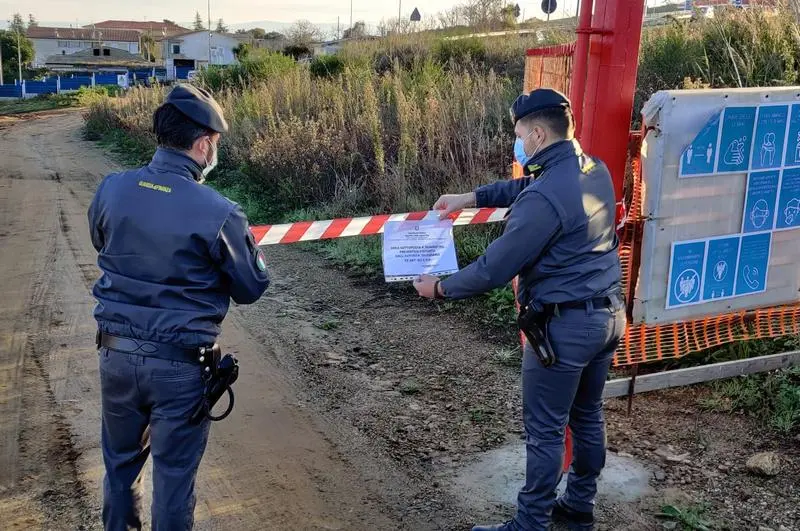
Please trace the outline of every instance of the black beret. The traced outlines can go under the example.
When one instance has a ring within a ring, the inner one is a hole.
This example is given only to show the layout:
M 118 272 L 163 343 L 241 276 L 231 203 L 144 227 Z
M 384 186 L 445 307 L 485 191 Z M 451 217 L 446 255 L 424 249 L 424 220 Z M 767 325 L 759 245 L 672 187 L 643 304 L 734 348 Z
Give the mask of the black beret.
M 544 109 L 553 108 L 561 108 L 566 109 L 570 108 L 570 103 L 566 96 L 559 92 L 552 89 L 540 88 L 533 91 L 526 95 L 524 94 L 520 95 L 511 106 L 510 111 L 512 121 L 515 125 L 518 120 L 530 114 Z
M 205 89 L 188 84 L 179 84 L 170 92 L 165 102 L 173 105 L 184 115 L 205 128 L 219 133 L 228 132 L 228 125 L 224 117 L 222 108 Z

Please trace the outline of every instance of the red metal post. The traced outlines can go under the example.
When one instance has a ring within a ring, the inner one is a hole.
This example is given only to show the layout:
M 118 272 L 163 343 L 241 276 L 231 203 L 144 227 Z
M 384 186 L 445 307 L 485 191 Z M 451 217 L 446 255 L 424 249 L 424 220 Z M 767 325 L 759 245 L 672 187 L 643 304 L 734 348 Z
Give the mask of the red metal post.
M 573 107 L 573 111 L 576 124 L 576 130 L 580 139 L 581 126 L 583 117 L 584 93 L 586 85 L 588 62 L 588 55 L 592 20 L 593 0 L 582 0 L 580 4 L 580 12 L 578 21 L 576 46 L 573 65 L 573 77 L 569 97 Z
M 642 0 L 605 0 L 598 4 L 592 20 L 591 35 L 587 35 L 589 43 L 585 90 L 575 95 L 583 98 L 583 111 L 579 138 L 585 149 L 605 162 L 608 166 L 614 181 L 617 200 L 621 202 L 626 167 L 627 149 L 638 66 L 638 60 L 644 9 Z M 581 58 L 576 56 L 576 64 Z

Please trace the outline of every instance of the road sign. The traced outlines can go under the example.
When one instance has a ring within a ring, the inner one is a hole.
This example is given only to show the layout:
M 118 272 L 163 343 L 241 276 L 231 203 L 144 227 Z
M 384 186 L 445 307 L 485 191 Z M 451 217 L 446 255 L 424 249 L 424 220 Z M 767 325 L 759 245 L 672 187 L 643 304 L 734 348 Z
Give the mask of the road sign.
M 557 7 L 557 3 L 556 0 L 542 0 L 541 6 L 542 10 L 545 14 L 549 15 L 556 11 Z

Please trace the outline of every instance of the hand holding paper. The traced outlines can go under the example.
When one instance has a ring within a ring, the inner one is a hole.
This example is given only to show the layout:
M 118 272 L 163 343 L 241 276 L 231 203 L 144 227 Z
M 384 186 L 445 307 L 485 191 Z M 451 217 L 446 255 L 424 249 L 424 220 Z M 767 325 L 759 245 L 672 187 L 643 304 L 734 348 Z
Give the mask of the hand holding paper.
M 471 192 L 463 194 L 458 194 L 442 195 L 433 206 L 433 211 L 439 211 L 439 219 L 445 219 L 452 213 L 467 208 L 471 208 L 476 206 L 476 197 L 474 192 Z
M 437 298 L 437 293 L 436 293 L 438 278 L 430 275 L 422 275 L 414 280 L 414 286 L 420 296 L 427 298 Z M 442 295 L 440 286 L 439 288 L 439 295 Z

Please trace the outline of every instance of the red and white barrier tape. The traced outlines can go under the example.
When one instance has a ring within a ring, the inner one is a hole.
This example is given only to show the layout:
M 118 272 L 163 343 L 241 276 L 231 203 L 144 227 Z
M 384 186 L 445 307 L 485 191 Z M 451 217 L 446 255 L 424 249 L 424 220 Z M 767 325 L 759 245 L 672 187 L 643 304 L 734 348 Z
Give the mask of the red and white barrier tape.
M 305 221 L 286 224 L 255 226 L 250 227 L 258 246 L 282 244 L 355 236 L 372 235 L 382 233 L 384 225 L 387 221 L 415 221 L 424 219 L 429 212 L 411 212 L 413 213 L 391 214 L 352 218 L 344 218 L 321 221 Z M 508 209 L 504 208 L 482 208 L 478 209 L 467 209 L 453 213 L 450 217 L 456 225 L 467 225 L 491 223 L 503 221 Z

